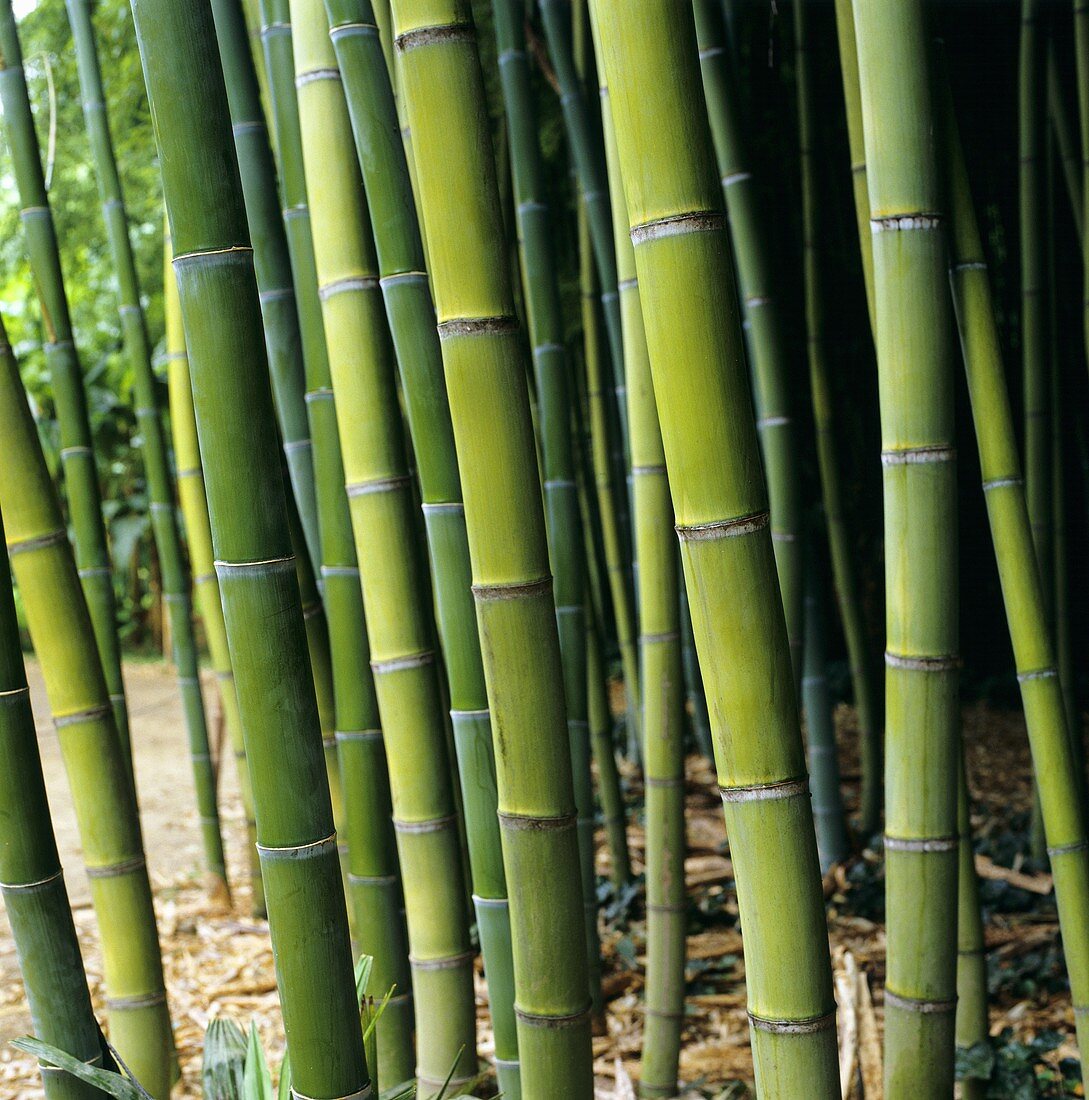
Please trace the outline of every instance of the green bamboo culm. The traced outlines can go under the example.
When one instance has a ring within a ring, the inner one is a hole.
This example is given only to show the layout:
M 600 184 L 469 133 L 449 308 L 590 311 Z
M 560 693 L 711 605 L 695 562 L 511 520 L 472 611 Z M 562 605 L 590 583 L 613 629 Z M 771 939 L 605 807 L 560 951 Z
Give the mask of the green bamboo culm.
M 1047 111 L 1063 170 L 1063 178 L 1070 201 L 1072 215 L 1079 241 L 1083 241 L 1083 219 L 1081 159 L 1077 141 L 1074 136 L 1057 58 L 1054 37 L 1049 37 L 1047 47 Z
M 494 736 L 504 862 L 509 886 L 523 1098 L 590 1100 L 593 1084 L 585 927 L 570 750 L 565 718 L 562 669 L 524 361 L 516 323 L 482 74 L 469 7 L 463 0 L 394 0 L 393 11 L 402 93 L 412 131 L 420 200 L 430 262 L 444 366 L 462 482 L 475 597 Z M 553 887 L 545 893 L 538 886 L 546 877 Z
M 817 854 L 783 606 L 779 593 L 757 434 L 753 422 L 727 232 L 703 98 L 692 14 L 669 0 L 613 0 L 599 26 L 605 73 L 609 85 L 655 391 L 686 583 L 704 675 L 744 938 L 749 1011 L 758 1097 L 834 1097 L 840 1095 L 833 992 Z
M 790 397 L 792 386 L 783 311 L 775 297 L 770 256 L 757 182 L 750 168 L 736 78 L 727 51 L 722 7 L 718 0 L 693 0 L 706 101 L 734 250 L 739 285 L 752 348 L 754 396 L 771 504 L 772 535 L 795 676 L 800 684 L 804 625 L 804 581 L 802 567 L 799 448 Z
M 68 17 L 74 40 L 85 119 L 117 283 L 123 347 L 134 381 L 134 397 L 148 492 L 151 522 L 162 578 L 164 600 L 168 609 L 173 652 L 186 726 L 203 845 L 205 868 L 216 888 L 230 897 L 216 793 L 216 782 L 202 692 L 188 571 L 181 543 L 168 453 L 151 359 L 151 353 L 123 195 L 114 152 L 89 0 L 67 0 Z
M 153 113 L 193 383 L 193 392 L 219 581 L 254 790 L 259 846 L 279 990 L 295 1091 L 309 1097 L 369 1097 L 372 1093 L 363 1050 L 344 897 L 298 585 L 285 514 L 286 503 L 254 265 L 211 9 L 203 0 L 134 0 L 132 7 L 141 59 Z
M 955 1039 L 958 1049 L 967 1050 L 981 1042 L 987 1042 L 989 1035 L 986 950 L 978 877 L 975 866 L 971 827 L 969 794 L 962 752 L 958 797 L 958 821 L 959 839 L 958 862 L 957 947 L 957 1000 L 955 1024 Z M 960 1080 L 960 1100 L 985 1100 L 988 1082 L 980 1078 L 966 1077 Z
M 681 621 L 681 638 L 686 697 L 686 705 L 695 745 L 699 752 L 709 759 L 713 759 L 713 752 L 707 703 L 696 650 L 687 593 L 683 583 L 683 578 L 679 577 L 679 590 Z
M 374 12 L 369 0 L 326 0 L 332 40 L 340 70 L 375 242 L 382 293 L 397 359 L 419 479 L 435 596 L 439 634 L 446 661 L 455 749 L 460 780 L 474 901 L 496 1043 L 495 1060 L 501 1091 L 512 1098 L 520 1095 L 510 922 L 498 821 L 494 753 L 480 643 L 471 590 L 471 570 L 459 473 L 434 312 L 407 157 L 400 133 L 394 91 Z
M 338 833 L 343 827 L 344 811 L 335 734 L 335 700 L 329 627 L 318 583 L 321 560 L 313 448 L 306 404 L 306 352 L 314 350 L 304 344 L 295 297 L 291 256 L 279 205 L 275 166 L 247 31 L 238 0 L 217 0 L 212 6 L 225 81 L 255 263 L 275 406 L 292 495 L 287 504 L 318 706 L 327 774 Z
M 494 0 L 492 5 L 509 142 L 516 219 L 528 329 L 537 389 L 543 469 L 544 501 L 551 556 L 577 814 L 591 995 L 596 1013 L 601 1011 L 601 953 L 596 894 L 593 793 L 588 690 L 587 659 L 584 595 L 585 547 L 579 503 L 572 429 L 572 368 L 566 347 L 551 215 L 546 198 L 537 123 L 525 38 L 524 5 L 512 0 Z
M 393 347 L 388 330 L 366 199 L 353 150 L 351 123 L 322 0 L 291 0 L 295 69 L 315 254 L 350 509 L 370 637 L 371 661 L 388 752 L 394 822 L 403 876 L 416 1014 L 417 1076 L 422 1096 L 435 1095 L 453 1065 L 455 1086 L 475 1078 L 477 1070 L 471 948 L 465 902 L 452 763 L 448 755 L 430 599 L 412 481 L 407 468 Z
M 1089 1036 L 1089 939 L 1089 845 L 1080 797 L 1080 783 L 1073 746 L 1067 732 L 1065 706 L 1039 578 L 1014 429 L 986 263 L 961 146 L 949 111 L 944 126 L 950 177 L 947 187 L 952 209 L 950 272 L 988 513 L 1039 792 L 1048 853 L 1053 874 L 1079 1046 L 1084 1051 Z
M 164 355 L 167 371 L 169 410 L 179 502 L 186 535 L 194 595 L 219 693 L 226 737 L 235 762 L 246 826 L 248 867 L 251 893 L 251 913 L 260 919 L 266 916 L 254 817 L 252 788 L 218 582 L 214 565 L 211 531 L 198 442 L 191 383 L 177 284 L 173 269 L 171 242 L 168 229 L 164 236 L 164 277 L 163 288 L 165 324 Z
M 1082 212 L 1080 223 L 1082 236 L 1083 286 L 1089 286 L 1089 198 L 1089 141 L 1089 0 L 1074 0 L 1074 38 L 1076 65 L 1076 95 L 1082 163 L 1081 168 L 1081 190 Z M 1089 293 L 1085 293 L 1083 307 L 1084 335 L 1089 337 Z M 1089 342 L 1085 347 L 1089 355 Z
M 41 662 L 48 698 L 68 777 L 99 930 L 111 1041 L 144 1088 L 157 1100 L 167 1100 L 173 1080 L 173 1043 L 150 887 L 135 802 L 84 593 L 55 492 L 10 346 L 0 329 L 0 436 L 4 441 L 4 461 L 0 463 L 0 508 L 4 517 L 8 549 L 34 646 Z
M 101 1061 L 99 1037 L 52 826 L 21 647 L 6 552 L 0 551 L 0 800 L 12 811 L 0 816 L 0 888 L 15 947 L 35 1036 L 91 1065 Z M 101 1095 L 94 1087 L 42 1066 L 41 1071 L 45 1100 L 97 1100 Z
M 41 307 L 45 354 L 60 431 L 61 458 L 79 575 L 85 592 L 130 781 L 135 791 L 131 742 L 116 623 L 115 598 L 90 424 L 79 356 L 75 345 L 56 234 L 44 178 L 15 20 L 10 0 L 0 3 L 0 104 L 12 159 L 32 277 Z
M 951 1096 L 956 993 L 957 783 L 959 757 L 956 467 L 953 440 L 953 378 L 940 192 L 922 3 L 878 0 L 855 7 L 873 245 L 885 511 L 886 579 L 886 891 L 888 919 L 885 1056 L 886 1097 Z
M 882 799 L 882 734 L 875 662 L 871 656 L 856 565 L 856 550 L 849 535 L 836 444 L 835 397 L 828 367 L 825 328 L 826 289 L 824 263 L 826 240 L 825 220 L 819 196 L 819 164 L 818 99 L 814 90 L 809 53 L 809 5 L 803 0 L 796 0 L 794 7 L 795 53 L 799 126 L 803 229 L 803 266 L 809 376 L 814 422 L 821 498 L 833 576 L 850 668 L 858 724 L 862 779 L 858 825 L 863 836 L 869 838 L 879 827 Z M 869 239 L 865 241 L 867 256 L 870 252 Z
M 619 281 L 631 455 L 632 496 L 639 619 L 642 751 L 645 788 L 647 915 L 647 958 L 644 1032 L 639 1090 L 642 1097 L 676 1096 L 684 1011 L 687 901 L 685 891 L 684 679 L 681 650 L 678 558 L 666 466 L 644 323 L 608 86 L 603 68 L 599 63 L 600 95 Z M 601 5 L 591 0 L 591 18 L 599 50 Z

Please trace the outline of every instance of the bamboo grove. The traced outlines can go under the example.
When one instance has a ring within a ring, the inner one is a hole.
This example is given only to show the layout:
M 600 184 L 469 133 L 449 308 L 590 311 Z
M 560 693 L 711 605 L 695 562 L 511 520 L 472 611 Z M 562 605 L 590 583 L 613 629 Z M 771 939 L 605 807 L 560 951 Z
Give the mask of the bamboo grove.
M 1 182 L 29 276 L 0 283 L 0 521 L 8 567 L 0 587 L 0 888 L 23 983 L 47 1100 L 177 1095 L 180 1062 L 156 910 L 140 770 L 148 718 L 125 691 L 125 579 L 110 518 L 122 506 L 101 437 L 101 369 L 87 349 L 105 331 L 124 370 L 109 407 L 125 418 L 144 496 L 151 603 L 161 603 L 185 745 L 178 744 L 209 904 L 268 933 L 285 1048 L 277 1095 L 304 1100 L 471 1096 L 561 1100 L 628 1095 L 604 1051 L 632 1026 L 626 1049 L 639 1097 L 920 1098 L 1081 1095 L 1081 1091 L 1000 1092 L 997 974 L 994 818 L 983 815 L 981 773 L 1001 770 L 964 716 L 998 682 L 1029 761 L 1024 810 L 1001 809 L 1016 859 L 997 879 L 1037 883 L 1059 962 L 1032 987 L 1060 1027 L 1071 1089 L 1089 1033 L 1089 828 L 1079 661 L 1089 639 L 1083 542 L 1089 535 L 1089 3 L 994 0 L 998 64 L 939 0 L 795 0 L 768 7 L 729 0 L 0 0 Z M 832 923 L 853 887 L 881 894 L 867 967 L 878 1007 L 868 1069 Z M 725 1068 L 689 1070 L 703 971 L 724 966 L 748 1091 L 732 1091 Z M 157 180 L 153 226 L 132 215 L 121 69 L 102 24 L 119 9 Z M 50 4 L 63 8 L 84 133 L 59 132 L 26 28 Z M 55 827 L 70 809 L 90 890 L 97 965 L 86 969 Z M 693 895 L 694 807 L 704 803 L 725 833 L 713 903 Z M 94 224 L 74 225 L 52 168 L 80 140 L 96 197 Z M 95 334 L 75 323 L 91 254 L 108 267 L 112 295 L 94 292 Z M 737 959 L 692 956 L 694 928 L 737 932 Z M 41 749 L 55 733 L 68 789 L 59 797 Z M 212 1100 L 258 1095 L 247 1059 L 244 1086 L 203 1085 Z M 215 1018 L 206 1031 L 205 1065 L 233 1031 Z M 225 757 L 237 775 L 238 807 L 224 794 Z M 619 973 L 635 993 L 621 1016 Z

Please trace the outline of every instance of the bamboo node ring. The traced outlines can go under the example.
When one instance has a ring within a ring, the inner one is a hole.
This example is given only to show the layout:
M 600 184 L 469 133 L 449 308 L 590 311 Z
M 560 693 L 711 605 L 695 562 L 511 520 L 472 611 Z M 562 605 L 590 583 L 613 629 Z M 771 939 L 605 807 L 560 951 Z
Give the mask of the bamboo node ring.
M 722 230 L 725 225 L 725 216 L 717 211 L 706 210 L 682 213 L 630 227 L 630 236 L 634 246 L 657 239 L 697 232 L 712 232 Z
M 108 1008 L 115 1011 L 120 1010 L 133 1010 L 166 1004 L 166 995 L 165 990 L 158 990 L 146 994 L 123 997 L 106 997 L 106 1003 Z
M 793 421 L 792 417 L 785 415 L 778 415 L 759 418 L 756 422 L 757 429 L 786 426 L 790 425 Z
M 944 445 L 934 445 L 908 448 L 883 450 L 881 454 L 882 466 L 929 464 L 955 461 L 956 455 L 955 447 Z
M 335 830 L 330 836 L 316 841 L 308 842 L 299 845 L 279 846 L 272 846 L 264 845 L 259 842 L 255 845 L 261 857 L 273 860 L 304 860 L 314 858 L 319 858 L 337 850 L 337 836 Z
M 960 668 L 962 664 L 961 658 L 957 655 L 902 655 L 886 650 L 885 657 L 885 663 L 888 667 L 911 671 L 935 672 L 956 670 Z
M 805 1019 L 793 1020 L 764 1018 L 749 1012 L 748 1016 L 751 1026 L 756 1030 L 777 1034 L 805 1035 L 813 1034 L 831 1029 L 835 1026 L 836 1012 L 832 1011 L 821 1015 Z
M 331 1100 L 370 1100 L 373 1096 L 373 1085 L 369 1083 L 360 1090 L 341 1097 L 333 1098 Z M 318 1098 L 309 1097 L 292 1087 L 290 1091 L 293 1100 L 318 1100 Z
M 464 514 L 464 503 L 461 501 L 446 501 L 442 502 L 426 502 L 421 505 L 421 509 L 425 515 L 437 515 L 445 513 L 456 514 L 460 515 Z
M 0 888 L 4 893 L 15 892 L 31 893 L 42 890 L 63 878 L 63 869 L 58 869 L 56 872 L 42 879 L 26 883 L 0 883 Z
M 359 577 L 360 571 L 357 566 L 342 566 L 322 565 L 320 570 L 323 577 L 337 576 L 352 577 Z
M 507 897 L 497 898 L 486 898 L 474 893 L 472 896 L 474 906 L 485 908 L 500 909 L 509 909 L 509 900 Z
M 885 1003 L 893 1007 L 924 1014 L 947 1014 L 955 1011 L 957 1002 L 955 997 L 947 1000 L 930 1000 L 915 998 L 899 995 L 886 988 L 885 993 Z
M 107 567 L 85 567 L 77 570 L 78 576 L 82 579 L 93 577 L 106 577 L 110 576 L 110 569 Z
M 576 816 L 572 814 L 553 817 L 537 816 L 506 812 L 499 810 L 497 814 L 501 824 L 513 830 L 534 831 L 544 831 L 551 830 L 560 831 L 576 827 L 577 822 Z
M 99 720 L 109 717 L 112 712 L 109 704 L 102 704 L 64 715 L 53 715 L 54 727 L 61 728 L 86 722 Z
M 405 821 L 394 818 L 393 823 L 396 832 L 410 834 L 422 834 L 442 831 L 456 823 L 457 819 L 457 814 L 451 814 L 424 821 Z
M 411 477 L 406 474 L 402 475 L 398 474 L 392 476 L 361 482 L 346 485 L 346 492 L 349 498 L 378 493 L 398 491 L 411 483 Z
M 886 834 L 883 842 L 886 850 L 928 853 L 937 853 L 953 851 L 959 849 L 959 836 L 949 836 L 925 838 L 912 838 L 898 837 Z
M 465 719 L 486 719 L 490 717 L 490 710 L 486 708 L 461 710 L 451 709 L 450 713 L 452 720 Z
M 352 276 L 338 279 L 319 287 L 319 299 L 324 302 L 342 293 L 357 291 L 368 291 L 379 287 L 380 281 L 378 277 L 373 275 L 366 275 L 362 276 Z
M 515 1010 L 516 1017 L 528 1026 L 549 1029 L 556 1029 L 578 1025 L 590 1019 L 592 1004 L 587 1004 L 585 1008 L 573 1013 L 562 1015 L 545 1015 L 529 1012 L 521 1008 L 516 1003 Z
M 747 171 L 738 171 L 723 176 L 720 181 L 722 187 L 727 188 L 751 178 L 751 173 Z
M 550 592 L 553 584 L 553 578 L 549 575 L 544 577 L 532 579 L 522 582 L 515 582 L 499 584 L 472 584 L 473 595 L 480 601 L 507 600 L 533 596 L 545 592 Z
M 720 786 L 719 791 L 724 803 L 737 803 L 753 801 L 762 801 L 783 800 L 796 797 L 809 796 L 809 779 L 807 775 L 797 779 L 789 779 L 772 783 L 737 786 Z
M 651 777 L 647 776 L 644 781 L 644 787 L 660 789 L 683 789 L 686 781 L 684 777 L 673 777 L 667 778 Z
M 113 864 L 98 866 L 88 866 L 84 869 L 90 879 L 102 879 L 118 877 L 143 869 L 145 865 L 145 859 L 142 854 Z
M 334 738 L 336 742 L 364 742 L 381 740 L 384 732 L 380 729 L 367 729 L 356 731 L 345 731 L 339 730 L 334 732 Z
M 62 460 L 69 457 L 86 456 L 92 456 L 93 452 L 91 446 L 79 445 L 62 448 L 60 453 Z M 54 347 L 61 345 L 51 345 Z
M 1010 476 L 991 479 L 983 482 L 982 485 L 984 492 L 989 492 L 995 489 L 1007 487 L 1019 487 L 1023 486 L 1024 482 L 1023 478 L 1019 476 Z
M 295 86 L 297 90 L 311 83 L 324 80 L 341 81 L 341 75 L 339 69 L 335 68 L 321 68 L 298 74 L 295 79 Z
M 363 886 L 391 886 L 396 884 L 398 880 L 397 875 L 385 875 L 375 876 L 359 875 L 349 872 L 348 877 L 350 883 Z
M 247 561 L 227 561 L 218 559 L 213 562 L 218 577 L 224 573 L 251 571 L 261 572 L 267 570 L 295 571 L 295 555 L 287 555 L 282 557 Z
M 1047 854 L 1052 857 L 1082 852 L 1089 848 L 1089 839 L 1055 846 L 1047 846 Z
M 680 637 L 679 631 L 673 631 L 654 633 L 644 633 L 640 635 L 639 640 L 640 644 L 654 644 L 678 641 Z
M 667 467 L 663 464 L 655 465 L 642 465 L 632 466 L 631 470 L 632 476 L 660 476 L 667 473 Z
M 462 23 L 455 23 L 414 29 L 397 36 L 395 41 L 398 52 L 405 53 L 415 48 L 449 42 L 474 42 L 476 38 L 475 30 L 472 24 Z
M 7 543 L 8 554 L 12 556 L 61 544 L 67 539 L 67 532 L 63 529 L 56 530 L 39 536 L 34 536 L 29 538 L 12 540 Z
M 381 660 L 372 660 L 369 665 L 375 675 L 387 674 L 419 668 L 434 664 L 435 654 L 432 649 L 400 657 Z
M 769 522 L 769 513 L 764 511 L 730 519 L 695 525 L 676 525 L 676 530 L 681 541 L 699 541 L 742 536 L 757 532 L 767 527 Z
M 294 290 L 288 287 L 284 287 L 262 291 L 258 294 L 259 300 L 262 305 L 272 302 L 290 299 L 294 296 Z
M 409 961 L 413 970 L 432 971 L 450 970 L 460 968 L 467 963 L 471 963 L 475 956 L 475 952 L 471 950 L 448 956 L 431 959 L 421 959 L 410 954 Z
M 466 337 L 496 335 L 509 335 L 518 332 L 518 324 L 516 318 L 505 316 L 456 318 L 442 322 L 437 326 L 440 340 L 462 336 Z
M 354 33 L 366 36 L 373 36 L 378 34 L 378 29 L 375 24 L 360 22 L 346 22 L 330 27 L 330 38 L 335 42 L 338 37 L 344 37 Z
M 1057 669 L 1052 667 L 1042 669 L 1026 671 L 1017 673 L 1017 679 L 1019 683 L 1023 683 L 1035 680 L 1056 678 L 1058 675 Z
M 533 349 L 533 353 L 534 357 L 541 356 L 548 354 L 562 354 L 566 350 L 563 344 L 552 342 L 548 342 L 537 345 Z
M 874 235 L 884 232 L 891 232 L 921 230 L 932 230 L 940 228 L 943 220 L 941 214 L 921 212 L 870 218 L 871 231 Z

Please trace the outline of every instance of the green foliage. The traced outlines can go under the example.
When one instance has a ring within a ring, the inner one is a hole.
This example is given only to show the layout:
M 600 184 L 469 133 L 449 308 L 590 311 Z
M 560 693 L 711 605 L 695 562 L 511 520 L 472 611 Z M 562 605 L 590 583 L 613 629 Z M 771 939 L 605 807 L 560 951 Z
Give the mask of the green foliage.
M 1042 1057 L 1057 1048 L 1065 1037 L 1057 1032 L 1045 1030 L 1028 1042 L 1015 1041 L 1011 1029 L 1006 1028 L 997 1036 L 965 1048 L 958 1048 L 956 1054 L 956 1076 L 958 1080 L 975 1079 L 987 1082 L 986 1097 L 990 1100 L 1034 1100 L 1046 1097 L 1079 1096 L 1080 1070 L 1076 1060 L 1066 1059 L 1057 1068 Z

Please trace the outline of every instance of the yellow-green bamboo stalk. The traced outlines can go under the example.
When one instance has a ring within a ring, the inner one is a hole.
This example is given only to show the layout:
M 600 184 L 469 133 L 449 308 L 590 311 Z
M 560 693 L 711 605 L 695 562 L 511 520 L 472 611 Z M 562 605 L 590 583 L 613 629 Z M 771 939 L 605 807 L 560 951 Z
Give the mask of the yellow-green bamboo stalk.
M 886 583 L 886 841 L 887 951 L 885 1073 L 887 1099 L 952 1095 L 956 987 L 957 781 L 959 757 L 956 468 L 953 441 L 953 377 L 943 233 L 923 5 L 919 0 L 872 0 L 854 5 L 873 245 L 885 509 Z
M 526 369 L 516 324 L 482 76 L 469 7 L 465 0 L 395 0 L 392 6 L 403 97 L 413 137 L 420 208 L 425 226 L 446 379 L 463 488 L 473 581 L 495 743 L 501 831 L 510 900 L 522 1093 L 526 1100 L 587 1100 L 593 1093 L 583 899 L 561 663 L 536 454 L 526 384 Z
M 959 833 L 957 927 L 957 1002 L 955 1024 L 955 1040 L 958 1048 L 967 1049 L 988 1039 L 987 973 L 984 931 L 980 901 L 979 883 L 974 861 L 970 816 L 969 796 L 962 752 L 958 798 L 958 827 Z M 987 1084 L 984 1080 L 970 1077 L 960 1080 L 960 1100 L 984 1100 Z
M 416 1010 L 417 1075 L 422 1096 L 435 1095 L 453 1065 L 455 1086 L 476 1077 L 472 958 L 465 907 L 452 764 L 448 756 L 430 605 L 412 482 L 407 469 L 392 345 L 387 327 L 378 267 L 343 88 L 322 0 L 291 0 L 296 79 L 317 271 L 349 502 L 370 639 L 371 661 L 387 748 L 395 826 L 403 876 Z
M 601 52 L 610 93 L 653 378 L 683 565 L 707 693 L 745 946 L 748 1003 L 758 1095 L 762 1097 L 839 1097 L 834 1004 L 819 869 L 782 600 L 779 593 L 758 441 L 753 419 L 725 220 L 702 92 L 692 12 L 669 0 L 613 0 L 600 22 Z
M 173 1043 L 151 892 L 132 786 L 121 747 L 86 600 L 58 502 L 10 346 L 0 328 L 0 437 L 4 442 L 4 459 L 0 464 L 0 504 L 6 528 L 7 545 L 35 649 L 41 662 L 48 699 L 66 768 L 99 929 L 111 1041 L 144 1088 L 157 1100 L 167 1100 L 174 1077 Z

